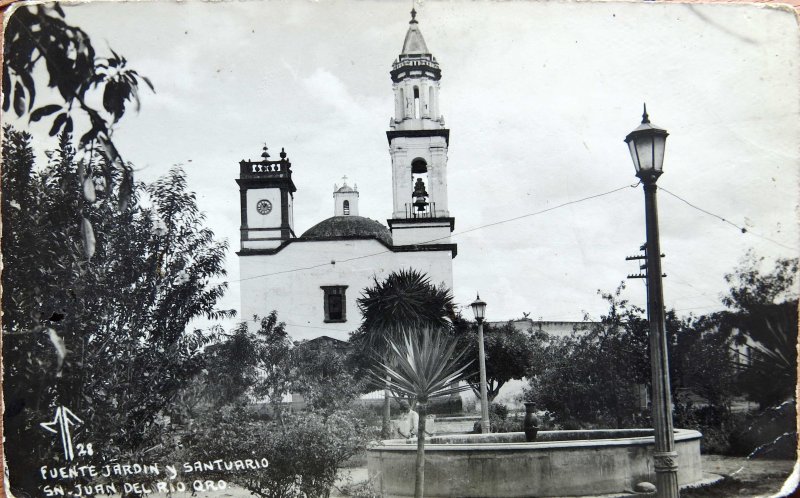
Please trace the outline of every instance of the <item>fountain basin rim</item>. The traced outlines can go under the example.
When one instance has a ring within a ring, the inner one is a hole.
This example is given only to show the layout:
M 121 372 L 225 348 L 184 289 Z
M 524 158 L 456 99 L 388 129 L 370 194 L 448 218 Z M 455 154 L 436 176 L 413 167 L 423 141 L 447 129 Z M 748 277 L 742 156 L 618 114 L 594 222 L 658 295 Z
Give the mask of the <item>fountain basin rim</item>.
M 477 442 L 457 443 L 425 443 L 425 451 L 442 452 L 451 451 L 494 451 L 498 450 L 513 451 L 545 450 L 554 448 L 569 449 L 600 447 L 654 445 L 655 441 L 654 435 L 589 439 L 583 439 L 525 442 L 480 442 L 480 439 L 490 439 L 498 433 L 485 434 L 460 435 L 456 437 L 467 439 L 477 439 Z M 390 439 L 368 445 L 368 451 L 416 451 L 416 439 Z M 702 434 L 698 431 L 686 429 L 674 429 L 674 441 L 685 441 L 702 438 Z M 612 432 L 616 433 L 628 431 L 639 433 L 644 429 L 625 429 L 602 430 L 568 431 L 540 431 L 540 434 L 566 433 L 575 432 L 600 434 Z M 505 434 L 519 434 L 524 438 L 523 432 Z

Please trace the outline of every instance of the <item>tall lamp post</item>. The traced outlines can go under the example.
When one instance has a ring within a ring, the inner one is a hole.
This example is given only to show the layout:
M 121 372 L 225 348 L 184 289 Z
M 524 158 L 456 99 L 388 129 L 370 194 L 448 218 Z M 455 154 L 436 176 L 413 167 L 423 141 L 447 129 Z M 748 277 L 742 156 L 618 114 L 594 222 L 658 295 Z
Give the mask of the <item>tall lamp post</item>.
M 476 299 L 471 305 L 475 318 L 478 324 L 479 346 L 480 385 L 481 401 L 481 434 L 487 434 L 490 432 L 486 374 L 484 341 L 483 332 L 483 323 L 485 316 L 486 303 L 482 301 L 478 294 Z
M 651 124 L 645 106 L 641 124 L 624 138 L 629 148 L 637 176 L 642 182 L 645 194 L 647 303 L 649 326 L 649 343 L 651 359 L 652 391 L 652 415 L 655 437 L 654 467 L 656 472 L 657 497 L 662 498 L 675 498 L 679 496 L 677 473 L 677 455 L 675 451 L 665 322 L 660 247 L 656 195 L 656 182 L 662 171 L 667 131 Z

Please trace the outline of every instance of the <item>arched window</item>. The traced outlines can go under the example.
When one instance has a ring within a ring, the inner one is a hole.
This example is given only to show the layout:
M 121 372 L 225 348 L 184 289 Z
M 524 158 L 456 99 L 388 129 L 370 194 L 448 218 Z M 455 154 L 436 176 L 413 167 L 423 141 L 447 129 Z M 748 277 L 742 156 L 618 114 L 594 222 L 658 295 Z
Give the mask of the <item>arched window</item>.
M 343 203 L 343 214 L 345 215 L 349 215 L 350 213 L 350 205 L 348 200 L 344 200 Z
M 427 162 L 423 158 L 417 157 L 411 162 L 412 168 L 412 174 L 421 174 L 427 172 Z
M 420 116 L 420 96 L 419 87 L 415 86 L 414 89 L 414 118 L 419 120 Z

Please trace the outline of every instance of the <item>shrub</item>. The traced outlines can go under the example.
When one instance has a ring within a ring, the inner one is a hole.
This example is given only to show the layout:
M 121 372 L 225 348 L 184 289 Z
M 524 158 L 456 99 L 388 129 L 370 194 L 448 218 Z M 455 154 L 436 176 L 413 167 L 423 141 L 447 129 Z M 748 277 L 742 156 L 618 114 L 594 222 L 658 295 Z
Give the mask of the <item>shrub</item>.
M 490 413 L 490 428 L 491 432 L 496 433 L 518 432 L 522 432 L 523 430 L 524 417 L 521 417 L 518 413 L 511 417 L 501 418 Z
M 501 403 L 492 403 L 489 407 L 490 420 L 493 414 L 500 418 L 500 419 L 504 420 L 508 417 L 509 410 L 507 406 Z
M 524 417 L 519 413 L 514 413 L 513 417 L 509 417 L 509 410 L 506 405 L 498 403 L 492 403 L 489 408 L 489 415 L 490 431 L 494 433 L 523 432 L 523 427 Z M 481 433 L 481 422 L 477 420 L 474 424 L 472 433 Z
M 284 423 L 257 421 L 246 407 L 229 406 L 199 422 L 187 436 L 184 446 L 189 454 L 183 457 L 194 460 L 238 459 L 244 454 L 269 460 L 269 467 L 237 474 L 207 473 L 209 477 L 221 478 L 239 485 L 258 497 L 285 498 L 299 496 L 327 496 L 335 481 L 337 469 L 346 461 L 366 446 L 366 432 L 358 417 L 350 410 L 340 410 L 327 417 L 311 412 L 284 415 Z
M 450 415 L 459 414 L 463 411 L 462 399 L 457 393 L 452 395 L 440 398 L 435 398 L 429 401 L 427 411 L 428 415 Z

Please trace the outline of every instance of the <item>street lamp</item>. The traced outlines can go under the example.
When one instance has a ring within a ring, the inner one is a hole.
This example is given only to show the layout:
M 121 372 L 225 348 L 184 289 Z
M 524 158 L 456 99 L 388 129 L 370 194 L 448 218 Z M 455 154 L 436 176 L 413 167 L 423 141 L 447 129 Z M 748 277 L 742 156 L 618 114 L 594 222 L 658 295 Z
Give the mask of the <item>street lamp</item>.
M 656 194 L 656 182 L 662 171 L 667 131 L 651 124 L 645 106 L 640 126 L 626 136 L 625 141 L 628 145 L 636 172 L 643 185 L 645 196 L 646 234 L 646 249 L 647 305 L 649 325 L 649 341 L 651 360 L 652 390 L 652 415 L 655 439 L 654 466 L 656 473 L 657 497 L 662 498 L 675 498 L 679 496 L 677 473 L 677 455 L 675 451 L 665 322 L 661 263 Z
M 475 318 L 478 324 L 479 344 L 480 387 L 481 395 L 481 433 L 486 434 L 490 433 L 487 387 L 485 360 L 485 354 L 483 332 L 483 323 L 485 316 L 486 303 L 481 300 L 478 293 L 476 300 L 471 305 Z

